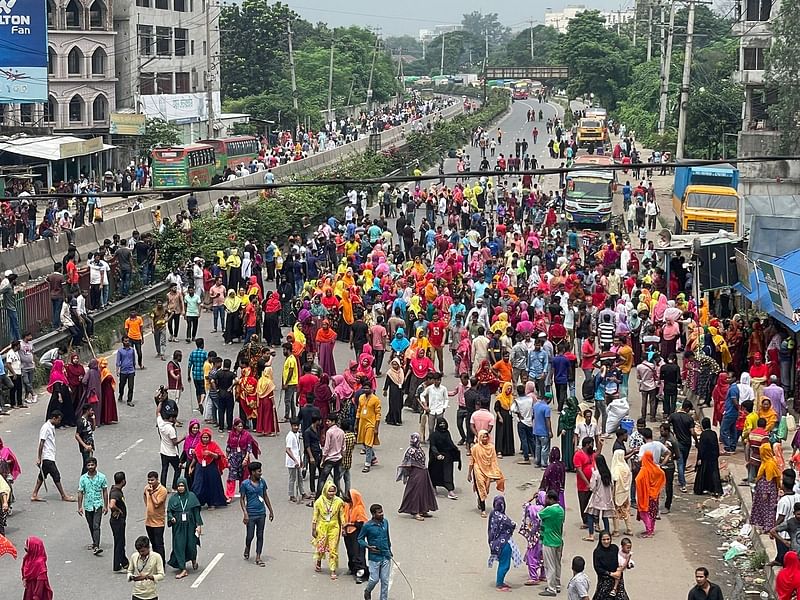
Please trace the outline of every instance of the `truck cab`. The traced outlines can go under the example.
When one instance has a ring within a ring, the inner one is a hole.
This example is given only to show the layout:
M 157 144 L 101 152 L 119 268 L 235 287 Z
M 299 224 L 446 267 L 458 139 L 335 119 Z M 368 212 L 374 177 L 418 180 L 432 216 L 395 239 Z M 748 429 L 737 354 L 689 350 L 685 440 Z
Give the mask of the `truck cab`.
M 593 169 L 571 171 L 566 179 L 565 202 L 565 213 L 567 221 L 576 224 L 595 224 L 603 226 L 610 221 L 612 214 L 613 195 L 616 190 L 616 172 L 612 170 L 603 170 L 603 166 L 613 166 L 613 160 L 610 156 L 602 155 L 579 156 L 574 163 L 574 167 L 597 167 Z
M 684 232 L 703 233 L 715 233 L 720 230 L 736 233 L 738 229 L 740 198 L 737 191 L 739 172 L 733 165 L 727 164 L 702 166 L 678 166 L 675 171 L 675 177 L 673 191 L 673 207 L 675 215 L 675 232 L 679 234 Z

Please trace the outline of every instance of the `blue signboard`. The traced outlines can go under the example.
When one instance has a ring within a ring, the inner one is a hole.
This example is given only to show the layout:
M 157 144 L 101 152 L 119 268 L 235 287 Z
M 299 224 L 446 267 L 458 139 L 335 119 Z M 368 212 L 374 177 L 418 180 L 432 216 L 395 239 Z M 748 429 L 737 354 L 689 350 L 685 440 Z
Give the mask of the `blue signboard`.
M 0 104 L 47 102 L 47 64 L 48 60 L 46 0 L 0 0 Z

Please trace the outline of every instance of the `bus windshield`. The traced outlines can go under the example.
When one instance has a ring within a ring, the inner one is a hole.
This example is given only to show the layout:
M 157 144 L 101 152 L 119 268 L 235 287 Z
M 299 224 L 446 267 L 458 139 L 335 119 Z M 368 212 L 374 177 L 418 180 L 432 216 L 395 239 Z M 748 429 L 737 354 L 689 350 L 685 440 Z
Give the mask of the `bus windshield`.
M 737 200 L 737 196 L 731 195 L 727 195 L 700 193 L 689 193 L 687 200 L 687 207 L 699 209 L 713 209 L 717 210 L 738 211 Z
M 585 128 L 597 128 L 601 127 L 601 123 L 599 121 L 595 120 L 589 120 L 585 119 L 580 121 L 580 127 Z
M 612 198 L 611 183 L 603 181 L 584 181 L 572 179 L 574 187 L 568 191 L 568 195 L 573 198 L 578 199 L 589 197 L 594 198 L 606 198 L 610 200 Z

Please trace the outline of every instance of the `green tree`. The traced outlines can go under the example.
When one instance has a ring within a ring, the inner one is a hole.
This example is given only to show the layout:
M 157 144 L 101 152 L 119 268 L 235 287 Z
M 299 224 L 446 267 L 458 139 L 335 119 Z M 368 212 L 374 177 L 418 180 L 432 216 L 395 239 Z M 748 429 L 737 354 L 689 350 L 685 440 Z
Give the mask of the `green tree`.
M 696 4 L 695 11 L 694 38 L 693 42 L 695 50 L 703 48 L 717 41 L 731 37 L 733 21 L 730 11 L 726 16 L 715 13 L 709 6 L 702 4 Z M 675 36 L 674 49 L 683 45 L 688 21 L 688 7 L 684 6 L 676 11 L 675 18 Z
M 766 79 L 769 87 L 776 92 L 777 101 L 768 108 L 769 117 L 781 134 L 780 152 L 787 154 L 797 154 L 800 149 L 800 43 L 800 0 L 782 0 L 778 16 L 772 20 L 773 43 L 767 58 Z
M 392 36 L 384 38 L 383 42 L 387 50 L 396 54 L 398 51 L 402 50 L 403 55 L 409 55 L 418 59 L 422 59 L 422 43 L 416 38 L 409 35 L 403 35 L 401 36 Z
M 484 14 L 479 11 L 475 11 L 463 15 L 462 22 L 463 30 L 468 32 L 482 39 L 488 34 L 490 48 L 504 45 L 511 36 L 510 29 L 502 25 L 498 17 L 498 13 L 490 13 Z
M 537 24 L 533 29 L 533 58 L 531 58 L 531 29 L 527 28 L 519 33 L 510 40 L 506 46 L 505 51 L 506 65 L 511 66 L 543 66 L 555 64 L 555 58 L 560 42 L 561 35 L 555 28 Z
M 145 127 L 145 133 L 139 140 L 140 155 L 145 158 L 149 155 L 151 150 L 158 146 L 171 146 L 181 144 L 181 137 L 179 127 L 161 118 L 148 118 Z
M 437 37 L 427 44 L 426 55 L 426 63 L 428 67 L 428 74 L 439 76 L 442 46 L 444 42 L 444 75 L 465 71 L 474 72 L 482 65 L 485 52 L 484 38 L 465 30 L 447 33 Z

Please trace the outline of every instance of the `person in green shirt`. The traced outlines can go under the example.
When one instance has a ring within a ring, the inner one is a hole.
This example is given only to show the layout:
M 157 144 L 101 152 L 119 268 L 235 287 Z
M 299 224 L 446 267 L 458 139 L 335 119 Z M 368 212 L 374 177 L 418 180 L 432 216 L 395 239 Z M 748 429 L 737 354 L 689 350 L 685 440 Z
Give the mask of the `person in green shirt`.
M 564 509 L 560 506 L 558 494 L 555 490 L 549 490 L 546 495 L 545 506 L 539 513 L 541 524 L 544 566 L 547 579 L 547 587 L 538 595 L 554 597 L 561 591 L 561 562 L 563 546 L 563 528 L 565 517 Z

